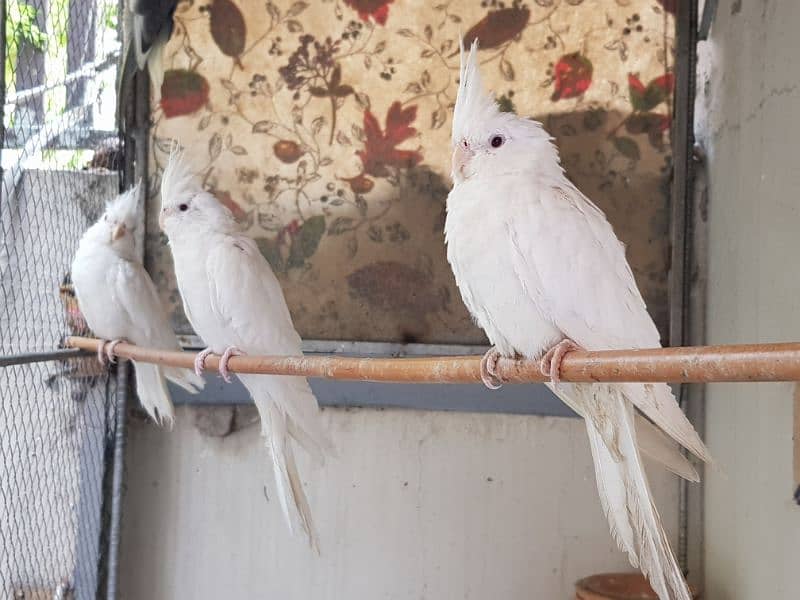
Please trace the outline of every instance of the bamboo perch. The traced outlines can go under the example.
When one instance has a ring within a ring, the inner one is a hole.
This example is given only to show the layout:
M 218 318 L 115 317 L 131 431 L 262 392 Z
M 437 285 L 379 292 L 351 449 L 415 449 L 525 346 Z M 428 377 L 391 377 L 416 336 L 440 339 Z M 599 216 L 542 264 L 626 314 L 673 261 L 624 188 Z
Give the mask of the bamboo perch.
M 567 354 L 562 362 L 561 377 L 564 382 L 667 382 L 671 383 L 800 381 L 800 343 L 761 344 L 670 348 L 589 352 L 575 351 Z M 332 356 L 282 357 L 258 356 L 240 356 L 231 358 L 227 366 L 231 372 L 302 376 L 361 381 L 404 383 L 480 383 L 480 356 L 460 356 L 405 358 L 367 358 Z M 115 349 L 115 355 L 139 361 L 185 368 L 193 368 L 195 353 L 162 351 L 120 342 Z M 498 364 L 498 371 L 508 383 L 527 383 L 548 381 L 540 372 L 538 361 L 501 359 Z M 96 352 L 101 340 L 91 338 L 71 337 L 66 340 L 68 346 Z M 219 356 L 211 355 L 206 362 L 208 370 L 218 370 Z

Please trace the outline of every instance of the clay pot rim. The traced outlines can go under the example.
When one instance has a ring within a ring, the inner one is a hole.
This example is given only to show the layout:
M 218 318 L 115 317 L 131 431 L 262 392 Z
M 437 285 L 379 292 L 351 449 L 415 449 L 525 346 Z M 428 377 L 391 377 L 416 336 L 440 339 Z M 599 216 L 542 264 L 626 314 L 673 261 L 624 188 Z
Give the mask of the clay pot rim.
M 575 586 L 577 592 L 585 591 L 596 595 L 600 595 L 609 600 L 635 600 L 643 596 L 620 595 L 612 593 L 597 586 L 597 581 L 602 578 L 612 578 L 646 580 L 640 573 L 634 572 L 605 572 L 588 576 L 576 581 Z M 693 585 L 689 584 L 690 593 L 695 600 L 699 600 L 700 596 L 698 589 Z

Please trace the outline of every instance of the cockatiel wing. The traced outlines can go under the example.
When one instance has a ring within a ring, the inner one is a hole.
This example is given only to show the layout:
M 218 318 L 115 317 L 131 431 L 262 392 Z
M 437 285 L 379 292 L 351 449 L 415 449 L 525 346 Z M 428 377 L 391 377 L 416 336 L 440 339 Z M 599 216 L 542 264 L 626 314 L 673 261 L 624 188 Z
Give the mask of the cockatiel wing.
M 251 353 L 258 352 L 268 355 L 301 355 L 301 339 L 294 327 L 279 281 L 253 241 L 244 236 L 231 243 L 219 243 L 210 251 L 206 266 L 210 288 L 210 302 L 212 310 L 221 323 L 225 323 L 227 330 L 241 350 Z M 270 396 L 279 403 L 290 417 L 288 424 L 292 435 L 318 462 L 322 462 L 324 453 L 335 454 L 333 446 L 320 425 L 317 401 L 304 377 L 273 377 L 240 375 L 246 386 L 261 385 L 268 387 Z
M 243 236 L 234 242 L 217 244 L 209 253 L 206 266 L 210 290 L 212 311 L 236 338 L 238 346 L 249 353 L 259 351 L 270 354 L 299 354 L 301 346 L 301 340 L 295 329 L 278 280 L 252 240 Z
M 625 251 L 602 212 L 572 185 L 553 183 L 540 185 L 540 190 L 520 195 L 509 229 L 512 257 L 516 273 L 531 296 L 536 298 L 542 310 L 565 335 L 587 350 L 594 350 L 661 347 L 659 334 L 648 312 L 625 256 Z M 666 384 L 621 384 L 630 401 L 671 437 L 704 461 L 710 461 L 710 453 L 680 408 Z
M 161 349 L 180 350 L 180 346 L 161 302 L 154 284 L 141 264 L 124 261 L 112 283 L 119 305 L 125 312 L 132 327 L 132 333 L 128 336 L 133 343 Z M 189 370 L 170 367 L 162 367 L 163 375 L 188 391 L 193 393 L 204 387 L 204 379 Z

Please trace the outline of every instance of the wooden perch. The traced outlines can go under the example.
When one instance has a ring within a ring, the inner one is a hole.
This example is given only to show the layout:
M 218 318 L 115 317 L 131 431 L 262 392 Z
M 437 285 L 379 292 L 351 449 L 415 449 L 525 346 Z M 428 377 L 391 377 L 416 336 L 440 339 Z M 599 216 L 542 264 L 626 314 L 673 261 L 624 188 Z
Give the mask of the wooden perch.
M 562 362 L 561 377 L 564 382 L 666 382 L 670 383 L 800 381 L 800 343 L 761 344 L 586 352 L 576 351 L 568 353 Z M 335 356 L 277 357 L 263 356 L 241 356 L 231 358 L 228 364 L 230 372 L 302 376 L 346 380 L 403 383 L 479 383 L 480 356 L 460 356 L 405 358 L 366 358 Z M 121 343 L 115 347 L 115 355 L 138 361 L 180 367 L 193 368 L 195 354 L 187 352 L 168 352 Z M 498 371 L 508 383 L 542 382 L 549 380 L 540 373 L 538 361 L 501 359 L 498 364 Z M 71 337 L 66 340 L 68 346 L 96 352 L 101 341 L 93 338 Z M 209 370 L 218 370 L 219 356 L 211 355 L 205 363 Z

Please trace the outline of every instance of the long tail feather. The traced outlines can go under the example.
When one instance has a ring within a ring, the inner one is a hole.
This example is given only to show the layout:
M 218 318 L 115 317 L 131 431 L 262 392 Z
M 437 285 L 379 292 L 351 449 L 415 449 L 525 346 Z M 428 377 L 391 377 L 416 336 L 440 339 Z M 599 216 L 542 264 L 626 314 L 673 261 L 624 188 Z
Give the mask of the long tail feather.
M 256 400 L 262 420 L 262 430 L 266 433 L 266 420 L 269 425 L 267 440 L 272 456 L 277 494 L 282 510 L 293 534 L 302 533 L 306 535 L 312 548 L 319 554 L 319 543 L 310 508 L 295 461 L 288 433 L 287 416 L 275 403 L 267 399 Z
M 138 396 L 142 405 L 153 420 L 160 425 L 165 425 L 171 429 L 174 421 L 174 409 L 167 390 L 165 377 L 161 366 L 151 364 L 134 362 Z
M 704 462 L 713 465 L 713 460 L 708 449 L 680 407 L 668 385 L 663 383 L 643 384 L 626 383 L 619 386 L 632 403 L 655 423 L 661 430 L 683 446 Z
M 585 407 L 587 416 L 586 423 L 594 461 L 599 495 L 613 535 L 621 549 L 627 552 L 632 565 L 639 568 L 648 579 L 661 600 L 691 600 L 691 595 L 670 546 L 650 490 L 637 445 L 633 406 L 624 395 L 620 385 L 575 385 L 571 388 L 580 397 L 572 399 Z M 609 437 L 601 432 L 610 425 L 614 428 L 613 448 L 608 447 Z
M 173 367 L 163 367 L 164 376 L 172 382 L 191 393 L 195 393 L 204 388 L 205 380 L 199 376 L 192 370 Z
M 687 480 L 695 483 L 700 481 L 699 474 L 693 465 L 681 452 L 679 446 L 670 439 L 648 420 L 637 413 L 635 417 L 635 424 L 638 446 L 641 453 L 650 459 L 660 464 L 673 473 Z
M 277 393 L 290 396 L 294 400 L 285 406 L 288 417 L 287 422 L 290 436 L 302 446 L 309 454 L 317 465 L 322 466 L 326 456 L 336 457 L 337 453 L 334 446 L 327 433 L 323 428 L 319 415 L 319 408 L 315 397 L 306 379 L 302 377 L 281 378 L 277 384 L 281 386 L 282 391 Z

